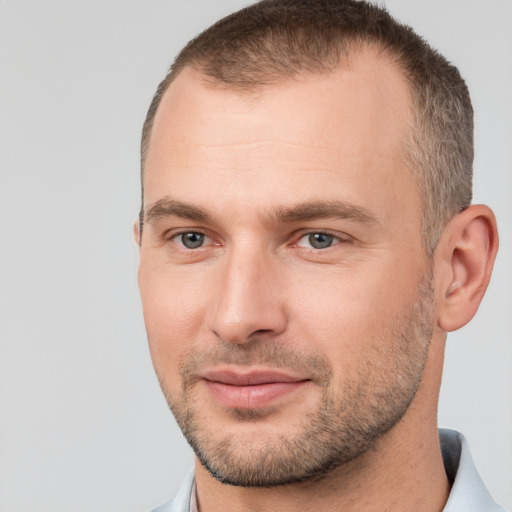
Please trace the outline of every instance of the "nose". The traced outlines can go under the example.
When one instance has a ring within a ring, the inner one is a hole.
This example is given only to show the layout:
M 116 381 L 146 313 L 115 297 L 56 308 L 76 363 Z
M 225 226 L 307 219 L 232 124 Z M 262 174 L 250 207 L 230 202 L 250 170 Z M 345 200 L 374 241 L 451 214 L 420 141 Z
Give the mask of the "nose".
M 269 255 L 252 251 L 237 251 L 228 256 L 222 264 L 222 269 L 215 280 L 216 286 L 213 296 L 208 321 L 210 330 L 214 332 L 216 336 L 229 343 L 242 344 L 249 342 L 259 336 L 274 337 L 286 331 L 287 321 L 285 288 L 278 263 Z

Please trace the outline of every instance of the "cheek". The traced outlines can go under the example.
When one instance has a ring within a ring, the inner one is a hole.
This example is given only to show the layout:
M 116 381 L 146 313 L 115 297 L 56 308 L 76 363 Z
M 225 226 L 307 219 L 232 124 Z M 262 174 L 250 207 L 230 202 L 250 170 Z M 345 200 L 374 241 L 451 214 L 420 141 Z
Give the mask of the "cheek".
M 366 363 L 369 353 L 392 351 L 395 342 L 395 322 L 409 307 L 416 298 L 416 288 L 413 283 L 418 279 L 417 274 L 397 280 L 390 271 L 373 271 L 367 268 L 365 272 L 360 272 L 353 269 L 344 269 L 333 272 L 321 279 L 315 278 L 300 281 L 300 293 L 295 294 L 296 300 L 291 308 L 295 313 L 294 337 L 306 344 L 311 344 L 329 358 L 336 373 L 342 376 L 352 372 Z
M 201 320 L 204 316 L 204 290 L 195 285 L 194 281 L 177 272 L 163 271 L 159 269 L 147 269 L 142 266 L 139 272 L 139 285 L 147 334 L 152 360 L 160 379 L 179 381 L 179 367 L 192 341 L 198 339 L 202 327 Z

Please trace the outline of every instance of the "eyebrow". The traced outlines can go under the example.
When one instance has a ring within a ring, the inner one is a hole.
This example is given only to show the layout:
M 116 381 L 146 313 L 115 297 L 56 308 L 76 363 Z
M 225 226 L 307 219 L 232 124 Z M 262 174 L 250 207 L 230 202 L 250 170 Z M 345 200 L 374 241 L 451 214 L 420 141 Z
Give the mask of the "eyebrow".
M 269 216 L 271 220 L 275 220 L 286 223 L 291 222 L 308 221 L 331 218 L 329 219 L 351 220 L 363 224 L 374 224 L 378 223 L 377 218 L 366 208 L 342 201 L 331 201 L 323 202 L 308 202 L 296 206 L 279 208 L 271 212 Z
M 145 210 L 145 221 L 149 223 L 156 221 L 163 218 L 172 217 L 176 217 L 198 222 L 207 222 L 212 219 L 212 215 L 205 209 L 194 205 L 171 199 L 166 197 L 159 200 L 154 203 Z
M 271 222 L 290 223 L 326 219 L 334 219 L 349 220 L 363 224 L 378 224 L 377 218 L 366 208 L 342 201 L 325 201 L 308 202 L 288 207 L 279 207 L 272 210 L 264 216 Z M 163 218 L 175 217 L 197 222 L 212 222 L 214 216 L 206 209 L 166 197 L 150 205 L 145 211 L 145 221 L 151 223 Z

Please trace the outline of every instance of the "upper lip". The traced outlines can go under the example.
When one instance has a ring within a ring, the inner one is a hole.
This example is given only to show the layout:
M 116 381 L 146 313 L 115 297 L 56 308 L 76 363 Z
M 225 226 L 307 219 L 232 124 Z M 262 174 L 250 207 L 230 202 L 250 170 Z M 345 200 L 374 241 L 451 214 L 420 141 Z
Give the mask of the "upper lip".
M 292 375 L 281 371 L 269 369 L 261 370 L 253 370 L 245 372 L 230 370 L 211 369 L 201 373 L 201 377 L 206 380 L 234 386 L 246 386 L 276 383 L 290 383 L 304 381 L 309 379 Z

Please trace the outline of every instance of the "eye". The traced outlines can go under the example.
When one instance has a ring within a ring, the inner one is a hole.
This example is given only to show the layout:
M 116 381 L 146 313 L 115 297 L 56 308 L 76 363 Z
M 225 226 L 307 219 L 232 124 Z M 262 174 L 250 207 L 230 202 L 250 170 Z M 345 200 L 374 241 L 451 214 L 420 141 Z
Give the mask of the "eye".
M 301 247 L 317 249 L 325 249 L 339 242 L 339 238 L 333 235 L 326 233 L 318 232 L 307 234 L 301 237 L 297 243 L 297 246 Z
M 190 231 L 192 232 L 184 232 L 176 235 L 174 238 L 177 244 L 187 249 L 196 249 L 202 247 L 209 238 L 203 233 Z

